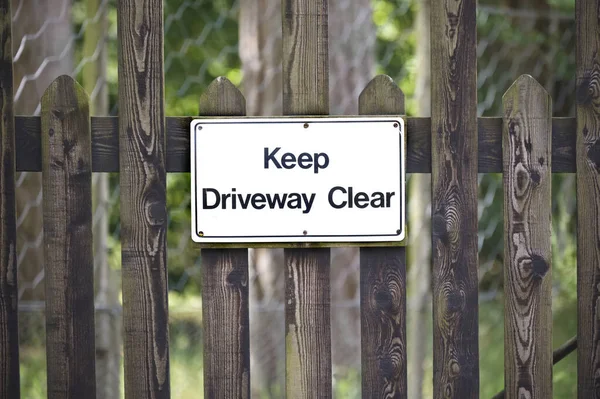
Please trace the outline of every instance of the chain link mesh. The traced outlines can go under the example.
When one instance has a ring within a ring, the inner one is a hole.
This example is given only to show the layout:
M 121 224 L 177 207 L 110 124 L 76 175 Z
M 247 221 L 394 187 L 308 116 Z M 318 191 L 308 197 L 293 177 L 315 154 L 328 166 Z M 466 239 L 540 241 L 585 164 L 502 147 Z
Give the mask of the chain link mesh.
M 171 0 L 165 3 L 165 92 L 167 115 L 197 115 L 199 95 L 215 77 L 224 75 L 241 88 L 248 100 L 248 115 L 277 115 L 281 113 L 281 13 L 279 0 Z M 116 2 L 112 0 L 13 0 L 13 48 L 15 71 L 15 101 L 17 114 L 40 114 L 39 99 L 50 82 L 60 74 L 70 74 L 83 83 L 91 98 L 95 115 L 118 115 Z M 530 73 L 553 95 L 555 116 L 574 116 L 575 29 L 573 15 L 553 11 L 511 10 L 483 5 L 478 8 L 478 115 L 501 116 L 501 96 L 521 73 Z M 416 24 L 419 2 L 382 0 L 364 1 L 340 0 L 331 5 L 330 23 L 331 113 L 357 114 L 357 96 L 374 73 L 390 74 L 406 93 L 408 115 L 419 115 L 416 81 L 421 69 L 415 56 L 420 45 Z M 200 288 L 201 258 L 189 239 L 189 175 L 169 174 L 167 181 L 169 218 L 168 245 L 172 396 L 178 398 L 197 397 L 202 390 L 202 302 Z M 46 397 L 44 309 L 40 174 L 20 173 L 17 182 L 18 216 L 21 359 L 23 395 L 29 398 Z M 94 215 L 98 356 L 107 362 L 99 371 L 101 398 L 123 397 L 120 331 L 120 243 L 118 174 L 94 174 Z M 282 251 L 250 250 L 250 290 L 251 346 L 253 396 L 258 397 L 282 397 L 284 384 L 284 278 L 282 270 Z M 358 254 L 357 250 L 332 250 L 331 301 L 334 384 L 337 398 L 360 397 L 360 342 Z M 479 175 L 479 229 L 481 318 L 502 323 L 502 313 L 485 310 L 488 302 L 502 305 L 503 204 L 501 175 Z M 570 261 L 564 251 L 574 239 L 574 176 L 554 176 L 554 194 L 573 193 L 573 199 L 553 202 L 553 247 L 558 260 Z M 560 275 L 568 283 L 556 284 L 556 290 L 567 296 L 574 288 L 572 276 Z M 424 387 L 431 381 L 431 348 L 426 352 Z M 429 203 L 412 203 L 423 208 L 422 227 L 429 224 Z M 408 309 L 416 305 L 418 290 L 408 287 Z M 410 226 L 411 235 L 427 241 L 418 224 Z M 498 338 L 486 330 L 481 332 L 482 346 L 489 344 L 486 336 Z M 482 371 L 482 384 L 497 378 Z M 422 395 L 432 395 L 425 387 Z

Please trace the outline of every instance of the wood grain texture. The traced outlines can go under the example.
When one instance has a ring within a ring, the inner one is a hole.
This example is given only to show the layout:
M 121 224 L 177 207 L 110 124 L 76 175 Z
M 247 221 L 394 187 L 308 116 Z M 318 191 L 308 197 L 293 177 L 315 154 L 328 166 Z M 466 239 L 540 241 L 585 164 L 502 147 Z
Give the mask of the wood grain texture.
M 250 349 L 249 316 L 248 249 L 203 249 L 202 254 L 202 287 L 203 299 L 204 381 L 204 395 L 208 398 L 250 398 Z M 212 82 L 200 99 L 200 115 L 205 116 L 244 116 L 246 111 L 244 95 L 225 77 L 219 77 Z
M 118 117 L 92 117 L 92 152 L 94 172 L 119 172 L 118 135 Z M 502 173 L 502 117 L 485 117 L 478 119 L 478 138 L 479 142 L 478 165 L 478 173 Z M 407 143 L 407 173 L 431 173 L 431 118 L 408 117 L 406 125 L 407 132 L 410 132 Z M 17 155 L 17 171 L 41 171 L 41 153 L 40 140 L 41 134 L 39 117 L 31 117 L 17 116 L 15 120 Z M 190 172 L 190 156 L 189 127 L 193 117 L 166 117 L 167 146 L 166 153 L 167 172 Z M 552 173 L 575 173 L 575 142 L 576 118 L 553 118 L 552 127 L 553 138 L 552 143 L 553 164 Z
M 332 397 L 330 307 L 330 249 L 285 249 L 284 254 L 286 265 L 286 379 L 286 398 L 306 398 L 310 397 L 327 398 Z
M 406 247 L 382 248 L 361 248 L 360 253 L 361 303 L 361 344 L 362 380 L 362 397 L 375 398 L 407 398 L 406 325 Z
M 577 187 L 577 205 L 578 217 L 577 231 L 578 325 L 578 398 L 600 398 L 600 33 L 600 0 L 581 0 L 576 2 L 576 58 L 576 107 L 577 129 L 576 139 Z
M 15 172 L 16 168 L 15 157 L 16 151 L 14 121 L 13 82 L 11 36 L 11 0 L 0 0 L 0 398 L 18 398 L 20 394 L 19 353 L 18 330 L 18 296 L 17 273 L 16 237 Z
M 529 75 L 523 75 L 508 89 L 503 98 L 504 116 L 503 140 L 504 168 L 503 180 L 504 186 L 504 237 L 505 337 L 505 389 L 507 398 L 552 398 L 552 365 L 551 260 L 551 175 L 549 165 L 551 161 L 551 126 L 552 100 L 544 88 Z
M 361 247 L 360 253 L 361 340 L 362 398 L 407 398 L 406 297 L 406 247 L 365 248 Z M 376 77 L 368 84 L 359 97 L 359 114 L 364 115 L 402 115 L 404 111 L 404 95 L 392 79 L 387 76 L 381 75 Z
M 477 101 L 476 82 L 476 0 L 438 0 L 431 3 L 432 115 L 431 119 L 432 195 L 433 323 L 433 372 L 434 398 L 478 398 L 479 392 L 478 312 L 477 193 L 477 159 L 472 155 L 478 153 L 477 121 L 476 108 Z
M 151 399 L 170 397 L 168 326 L 168 286 L 166 256 L 166 233 L 167 221 L 166 198 L 165 145 L 163 38 L 163 0 L 122 0 L 118 3 L 119 71 L 119 110 L 120 180 L 121 192 L 120 203 L 122 258 L 122 281 L 124 340 L 125 397 Z
M 248 251 L 244 249 L 207 249 L 202 251 L 203 262 L 202 267 L 203 318 L 204 362 L 204 394 L 206 398 L 250 398 L 250 354 L 248 286 Z
M 291 398 L 302 398 L 311 397 L 328 398 L 332 397 L 330 297 L 330 250 L 326 248 L 312 249 L 284 249 L 286 299 L 285 323 L 286 337 L 286 397 Z M 327 115 L 329 107 L 328 26 L 328 0 L 284 0 L 282 4 L 283 10 L 283 59 L 283 114 L 288 115 Z
M 44 136 L 42 147 L 43 171 L 43 214 L 46 308 L 46 346 L 48 375 L 47 382 L 49 398 L 96 398 L 94 302 L 94 275 L 92 233 L 92 186 L 90 122 L 88 98 L 83 88 L 70 77 L 63 74 L 48 87 L 42 98 L 42 129 Z
M 282 64 L 283 72 L 283 115 L 326 115 L 329 111 L 329 78 L 328 35 L 328 0 L 283 0 L 283 34 L 282 38 L 283 52 Z

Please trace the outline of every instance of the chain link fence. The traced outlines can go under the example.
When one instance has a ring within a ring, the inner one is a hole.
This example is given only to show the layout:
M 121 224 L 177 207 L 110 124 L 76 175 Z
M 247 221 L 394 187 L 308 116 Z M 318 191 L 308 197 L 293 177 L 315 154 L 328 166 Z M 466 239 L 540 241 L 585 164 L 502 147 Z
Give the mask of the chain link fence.
M 165 90 L 167 115 L 198 115 L 198 98 L 213 78 L 224 75 L 241 88 L 248 101 L 248 115 L 281 115 L 281 13 L 279 0 L 170 0 L 165 2 Z M 60 74 L 69 74 L 79 79 L 90 95 L 93 115 L 118 115 L 117 92 L 117 37 L 116 0 L 12 0 L 16 114 L 40 114 L 39 100 L 48 84 Z M 575 31 L 573 13 L 544 10 L 511 10 L 483 5 L 478 8 L 478 112 L 480 116 L 500 116 L 502 95 L 521 73 L 530 73 L 553 95 L 555 116 L 574 116 Z M 382 0 L 340 0 L 330 3 L 331 112 L 335 114 L 357 114 L 357 95 L 376 72 L 391 75 L 406 94 L 408 115 L 419 115 L 419 74 L 424 72 L 417 55 L 422 44 L 418 25 L 421 2 Z M 195 398 L 202 392 L 202 303 L 200 284 L 201 257 L 190 241 L 190 214 L 189 175 L 169 174 L 167 181 L 169 217 L 168 246 L 172 397 Z M 93 174 L 96 288 L 99 397 L 112 398 L 123 396 L 120 330 L 119 174 Z M 45 367 L 44 282 L 42 249 L 40 173 L 19 173 L 17 190 L 18 218 L 22 395 L 29 398 L 46 397 Z M 252 383 L 254 397 L 284 397 L 284 287 L 281 251 L 250 250 L 250 298 Z M 337 398 L 360 397 L 360 336 L 358 251 L 336 249 L 332 251 L 331 300 L 334 385 Z M 503 193 L 501 175 L 480 175 L 479 230 L 482 349 L 502 341 L 488 326 L 502 322 Z M 562 193 L 573 193 L 553 204 L 555 261 L 574 262 L 570 249 L 574 240 L 574 176 L 554 176 L 555 199 Z M 431 239 L 420 228 L 429 224 L 429 203 L 413 199 L 410 207 L 421 207 L 422 221 L 411 226 L 412 244 L 418 246 Z M 423 381 L 424 390 L 413 390 L 411 397 L 432 396 L 426 388 L 431 377 L 431 348 L 425 350 L 420 366 L 423 374 L 409 374 L 411 380 Z M 408 285 L 408 313 L 419 303 L 430 309 L 430 297 Z M 558 294 L 574 296 L 574 277 L 559 273 Z M 494 370 L 487 374 L 482 366 L 482 381 L 499 388 Z M 430 313 L 424 312 L 426 330 L 420 335 L 431 336 Z M 428 264 L 418 259 L 409 266 L 409 273 Z M 416 360 L 409 341 L 409 363 Z M 502 365 L 502 359 L 488 359 Z M 422 194 L 428 198 L 426 185 Z

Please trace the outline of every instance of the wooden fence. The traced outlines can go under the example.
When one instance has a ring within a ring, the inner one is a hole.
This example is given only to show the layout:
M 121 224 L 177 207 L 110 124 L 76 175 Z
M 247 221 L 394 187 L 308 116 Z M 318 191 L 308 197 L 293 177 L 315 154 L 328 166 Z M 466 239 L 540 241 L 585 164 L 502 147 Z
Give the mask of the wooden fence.
M 434 396 L 438 398 L 475 398 L 479 396 L 477 205 L 477 173 L 503 173 L 505 205 L 505 389 L 508 398 L 548 398 L 552 397 L 551 296 L 551 172 L 577 172 L 578 232 L 578 398 L 600 397 L 600 196 L 600 0 L 578 0 L 576 7 L 577 43 L 577 118 L 552 118 L 550 96 L 531 76 L 520 76 L 504 96 L 503 117 L 476 118 L 476 0 L 436 0 L 432 2 L 432 118 L 407 118 L 407 173 L 432 173 L 432 204 Z M 189 127 L 192 117 L 164 117 L 163 8 L 162 0 L 122 0 L 118 2 L 119 69 L 119 117 L 89 117 L 87 94 L 71 77 L 59 76 L 43 95 L 41 117 L 13 116 L 10 0 L 0 1 L 0 398 L 19 398 L 19 384 L 15 202 L 15 171 L 43 172 L 48 394 L 52 398 L 95 398 L 93 267 L 91 217 L 91 172 L 120 172 L 125 392 L 127 398 L 170 398 L 166 244 L 166 172 L 189 172 Z M 299 245 L 285 249 L 286 287 L 286 394 L 297 398 L 332 397 L 329 250 L 313 245 Z M 206 398 L 248 398 L 250 389 L 248 285 L 248 249 L 203 249 L 204 381 Z M 361 248 L 362 393 L 364 398 L 406 398 L 406 255 L 404 247 Z M 284 114 L 289 115 L 328 115 L 328 0 L 283 0 L 283 38 Z M 376 76 L 360 95 L 359 108 L 362 115 L 404 114 L 404 95 L 390 77 Z M 217 78 L 199 99 L 200 116 L 244 116 L 246 100 L 226 78 Z

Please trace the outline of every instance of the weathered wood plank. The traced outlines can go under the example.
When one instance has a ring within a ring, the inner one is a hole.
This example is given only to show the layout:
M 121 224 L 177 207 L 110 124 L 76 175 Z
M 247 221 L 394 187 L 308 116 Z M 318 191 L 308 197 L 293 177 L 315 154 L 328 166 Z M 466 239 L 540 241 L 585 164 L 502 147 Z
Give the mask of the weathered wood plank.
M 406 326 L 406 247 L 365 248 L 361 246 L 360 253 L 361 340 L 362 384 L 362 398 L 403 398 L 407 397 Z M 402 115 L 404 111 L 404 94 L 389 76 L 377 76 L 368 84 L 359 97 L 359 114 L 364 115 Z
M 42 114 L 41 119 L 44 138 L 42 145 L 43 173 L 43 215 L 45 268 L 47 360 L 48 369 L 47 386 L 48 398 L 96 398 L 95 359 L 94 292 L 93 248 L 92 237 L 92 198 L 91 139 L 88 97 L 83 88 L 70 77 L 63 74 L 48 87 L 42 98 Z
M 432 195 L 433 322 L 434 339 L 433 348 L 434 368 L 433 372 L 434 398 L 477 398 L 479 394 L 478 311 L 477 194 L 477 180 L 478 164 L 473 155 L 478 153 L 477 121 L 476 108 L 477 102 L 476 79 L 476 0 L 440 0 L 431 3 L 432 115 L 431 119 Z
M 118 3 L 119 71 L 119 152 L 121 194 L 120 198 L 124 343 L 125 394 L 126 398 L 170 398 L 168 326 L 168 286 L 166 256 L 166 232 L 167 222 L 166 199 L 164 93 L 163 36 L 163 0 L 123 0 Z
M 204 329 L 204 393 L 206 398 L 250 398 L 250 356 L 248 282 L 248 249 L 204 249 L 202 253 L 203 259 L 202 270 L 203 313 Z
M 15 141 L 14 116 L 11 25 L 11 0 L 0 0 L 0 157 L 0 398 L 18 398 L 20 393 L 18 325 L 18 298 L 17 275 L 16 234 L 15 173 L 16 168 L 15 157 L 16 150 Z
M 329 105 L 328 10 L 328 1 L 322 0 L 283 0 L 283 34 L 282 38 L 283 48 L 282 66 L 283 70 L 283 115 L 328 115 Z
M 543 87 L 530 76 L 524 74 L 509 88 L 503 98 L 504 115 L 503 144 L 504 172 L 503 176 L 504 190 L 504 211 L 505 253 L 504 276 L 505 298 L 505 389 L 507 398 L 552 398 L 552 365 L 551 262 L 551 175 L 549 165 L 551 161 L 551 128 L 552 100 Z
M 207 398 L 217 397 L 224 398 L 250 398 L 250 361 L 248 255 L 247 249 L 203 249 L 202 275 L 204 346 L 204 393 Z M 221 77 L 212 82 L 200 99 L 200 114 L 204 116 L 244 116 L 246 111 L 245 99 L 239 90 L 226 78 Z
M 318 249 L 285 249 L 284 254 L 286 273 L 286 394 L 287 398 L 303 398 L 317 395 L 322 398 L 332 397 L 331 365 L 330 284 L 330 251 L 327 247 Z M 328 0 L 284 0 L 282 4 L 283 10 L 283 56 L 282 60 L 283 72 L 283 114 L 288 115 L 328 115 L 329 105 L 328 24 Z
M 600 0 L 581 0 L 576 2 L 576 36 L 577 40 L 576 73 L 576 112 L 577 124 L 576 133 L 577 193 L 577 207 L 578 215 L 577 233 L 578 323 L 578 398 L 600 398 L 600 304 L 600 35 Z
M 119 172 L 118 137 L 118 117 L 92 117 L 92 151 L 94 172 Z M 408 173 L 431 173 L 431 118 L 410 117 L 407 120 L 406 129 L 409 134 L 407 145 L 407 158 L 406 165 Z M 17 155 L 17 171 L 41 171 L 40 122 L 38 117 L 17 116 L 15 120 Z M 501 149 L 502 135 L 502 117 L 486 117 L 478 119 L 478 134 L 479 140 L 478 169 L 479 173 L 502 173 L 502 153 Z M 166 157 L 167 172 L 190 172 L 189 128 L 193 117 L 166 117 L 167 148 Z M 575 173 L 575 133 L 576 127 L 575 118 L 553 118 L 552 128 L 553 136 L 552 144 L 553 148 L 552 154 L 553 158 L 552 173 Z
M 362 397 L 377 398 L 407 398 L 406 325 L 406 247 L 383 247 L 381 248 L 360 248 L 361 302 L 361 351 L 362 373 Z
M 306 398 L 316 395 L 320 398 L 331 398 L 331 340 L 330 317 L 330 249 L 285 249 L 284 254 L 286 265 L 286 388 L 286 398 Z

